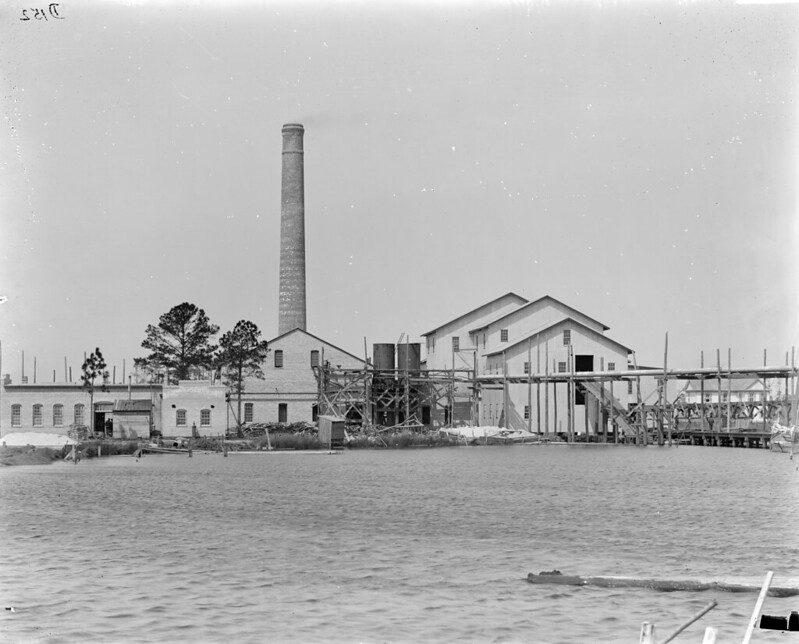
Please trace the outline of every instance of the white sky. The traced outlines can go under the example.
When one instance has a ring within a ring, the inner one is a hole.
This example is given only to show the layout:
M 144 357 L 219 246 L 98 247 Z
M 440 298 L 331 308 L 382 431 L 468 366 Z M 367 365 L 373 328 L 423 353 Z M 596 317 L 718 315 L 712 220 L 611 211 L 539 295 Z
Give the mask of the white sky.
M 36 355 L 40 380 L 62 379 L 64 355 L 76 373 L 84 353 L 99 345 L 111 366 L 141 355 L 145 327 L 174 305 L 188 300 L 202 307 L 224 332 L 241 318 L 253 320 L 270 339 L 277 331 L 281 124 L 296 121 L 305 125 L 308 330 L 360 356 L 364 342 L 393 342 L 405 331 L 411 338 L 510 290 L 533 299 L 548 293 L 610 326 L 609 337 L 637 350 L 640 364 L 662 364 L 664 332 L 669 331 L 670 365 L 691 367 L 733 347 L 733 366 L 761 364 L 765 347 L 771 364 L 781 364 L 799 337 L 797 249 L 797 34 L 799 7 L 795 4 L 526 2 L 413 4 L 191 2 L 61 2 L 61 20 L 20 20 L 23 3 L 4 3 L 0 10 L 3 135 L 0 140 L 0 270 L 2 369 L 18 379 L 23 349 L 29 375 Z

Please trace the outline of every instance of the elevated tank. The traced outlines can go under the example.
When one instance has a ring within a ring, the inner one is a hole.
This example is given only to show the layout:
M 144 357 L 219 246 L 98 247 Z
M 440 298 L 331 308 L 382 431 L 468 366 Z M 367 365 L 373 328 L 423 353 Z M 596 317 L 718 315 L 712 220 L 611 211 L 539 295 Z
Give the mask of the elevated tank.
M 395 345 L 392 343 L 375 343 L 373 346 L 373 366 L 375 370 L 395 370 Z
M 397 345 L 397 370 L 414 372 L 420 370 L 421 354 L 421 343 L 402 343 Z

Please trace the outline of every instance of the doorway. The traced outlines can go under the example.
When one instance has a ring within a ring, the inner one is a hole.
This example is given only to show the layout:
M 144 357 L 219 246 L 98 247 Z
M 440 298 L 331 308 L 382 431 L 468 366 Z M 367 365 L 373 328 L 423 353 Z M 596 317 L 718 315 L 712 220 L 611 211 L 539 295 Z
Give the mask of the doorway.
M 592 372 L 594 369 L 594 355 L 574 355 L 575 365 L 575 372 Z M 585 405 L 585 395 L 584 390 L 578 383 L 575 389 L 575 405 Z

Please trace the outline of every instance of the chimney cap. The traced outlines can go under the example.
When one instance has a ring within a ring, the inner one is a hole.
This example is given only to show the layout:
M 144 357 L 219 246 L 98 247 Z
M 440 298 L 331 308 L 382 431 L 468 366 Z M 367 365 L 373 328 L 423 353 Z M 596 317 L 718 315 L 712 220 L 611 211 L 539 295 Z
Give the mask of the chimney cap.
M 304 128 L 302 124 L 296 123 L 287 123 L 282 126 L 283 131 L 288 130 L 304 130 Z

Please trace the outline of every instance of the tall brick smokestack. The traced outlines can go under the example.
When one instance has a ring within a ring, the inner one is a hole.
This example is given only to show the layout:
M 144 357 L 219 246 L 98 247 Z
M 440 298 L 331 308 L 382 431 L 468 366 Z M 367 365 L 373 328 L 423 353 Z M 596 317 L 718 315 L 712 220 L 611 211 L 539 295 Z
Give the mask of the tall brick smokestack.
M 301 124 L 290 123 L 283 126 L 281 217 L 280 275 L 279 296 L 279 316 L 278 333 L 281 335 L 296 328 L 306 329 L 305 237 L 304 232 L 304 172 L 303 143 L 304 129 Z

